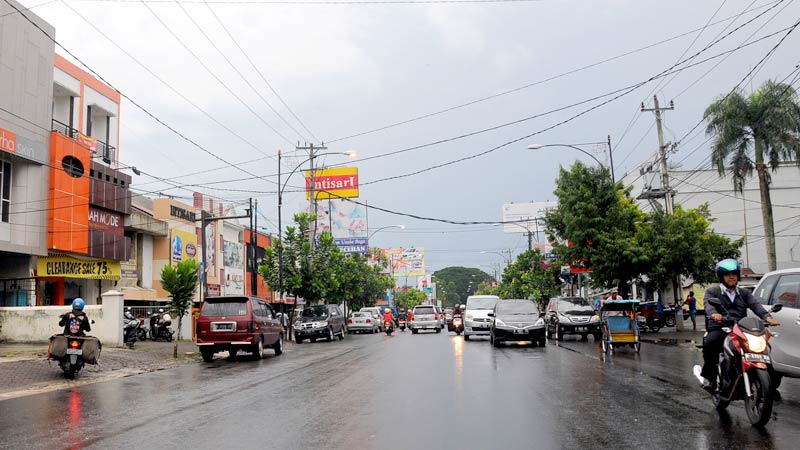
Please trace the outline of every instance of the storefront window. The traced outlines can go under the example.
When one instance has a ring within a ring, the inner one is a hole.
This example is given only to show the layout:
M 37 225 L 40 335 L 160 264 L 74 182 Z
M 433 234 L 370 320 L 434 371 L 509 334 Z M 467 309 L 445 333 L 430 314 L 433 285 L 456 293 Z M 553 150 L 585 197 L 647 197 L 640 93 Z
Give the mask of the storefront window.
M 11 163 L 4 161 L 0 163 L 0 221 L 9 223 L 10 203 L 11 179 L 12 174 L 11 167 Z

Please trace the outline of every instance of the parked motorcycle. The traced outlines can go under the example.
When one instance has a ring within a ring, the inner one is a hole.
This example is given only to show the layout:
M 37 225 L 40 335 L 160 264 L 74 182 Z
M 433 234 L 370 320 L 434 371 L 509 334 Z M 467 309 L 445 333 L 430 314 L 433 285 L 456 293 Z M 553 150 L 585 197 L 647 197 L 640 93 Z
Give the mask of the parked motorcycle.
M 129 309 L 124 312 L 123 323 L 123 343 L 127 344 L 132 349 L 134 345 L 137 340 L 138 340 L 140 335 L 139 328 L 141 324 L 132 314 Z
M 392 321 L 385 321 L 384 324 L 385 332 L 387 336 L 391 335 L 393 333 L 394 329 L 394 325 Z
M 456 335 L 461 335 L 464 329 L 463 321 L 461 316 L 454 316 L 452 320 L 452 328 Z
M 399 329 L 404 332 L 406 328 L 406 320 L 404 319 L 399 319 Z
M 728 335 L 725 339 L 718 367 L 717 389 L 712 395 L 712 401 L 718 411 L 724 411 L 732 400 L 744 399 L 745 409 L 750 423 L 755 426 L 763 426 L 770 420 L 774 399 L 775 388 L 770 375 L 772 368 L 769 342 L 773 334 L 767 329 L 767 325 L 761 319 L 754 317 L 746 317 L 736 322 L 731 318 L 720 300 L 713 298 L 705 298 L 706 302 L 725 312 L 726 316 L 723 329 Z M 703 380 L 701 373 L 702 367 L 694 365 L 694 374 L 702 384 Z M 770 312 L 779 312 L 782 308 L 782 304 L 775 304 Z
M 676 327 L 676 313 L 681 309 L 677 306 L 662 307 L 656 302 L 644 302 L 640 304 L 638 312 L 637 320 L 640 330 L 647 332 L 657 332 L 664 327 Z
M 150 330 L 149 328 L 150 339 L 155 341 L 160 340 L 172 341 L 174 332 L 169 326 L 171 325 L 171 317 L 170 319 L 167 313 L 162 316 L 163 310 L 161 310 L 157 313 L 151 314 L 150 319 Z

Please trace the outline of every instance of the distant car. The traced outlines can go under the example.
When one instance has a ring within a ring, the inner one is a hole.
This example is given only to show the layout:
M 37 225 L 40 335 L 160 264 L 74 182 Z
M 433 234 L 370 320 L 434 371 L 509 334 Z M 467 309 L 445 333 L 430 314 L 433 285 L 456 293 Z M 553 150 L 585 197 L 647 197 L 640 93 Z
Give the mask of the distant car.
M 196 324 L 196 343 L 205 362 L 211 362 L 216 352 L 228 351 L 233 360 L 240 349 L 252 353 L 258 360 L 264 356 L 264 348 L 272 348 L 277 356 L 283 353 L 283 337 L 284 331 L 281 325 L 280 314 L 276 314 L 268 304 L 259 298 L 242 296 L 227 296 L 223 297 L 207 297 L 203 303 Z
M 770 339 L 772 364 L 775 372 L 774 383 L 776 389 L 780 384 L 783 377 L 800 378 L 800 268 L 791 268 L 766 273 L 754 290 L 754 296 L 765 304 L 768 309 L 768 305 L 782 304 L 783 308 L 778 312 L 772 313 L 773 317 L 782 325 L 774 330 L 776 334 Z M 748 315 L 754 315 L 750 311 Z
M 468 297 L 464 314 L 464 340 L 469 341 L 471 336 L 490 336 L 490 331 L 491 319 L 488 314 L 494 310 L 495 304 L 499 301 L 499 297 L 494 295 L 474 295 Z
M 431 305 L 417 305 L 413 310 L 414 320 L 411 325 L 411 330 L 413 334 L 417 334 L 420 330 L 433 330 L 437 333 L 441 332 L 441 327 L 438 313 L 435 306 Z
M 347 321 L 347 328 L 348 334 L 359 333 L 368 333 L 372 334 L 376 332 L 380 332 L 380 327 L 377 321 L 371 312 L 367 311 L 362 312 L 354 312 L 351 317 Z
M 379 333 L 383 331 L 383 314 L 384 312 L 382 308 L 378 307 L 362 307 L 359 312 L 364 312 L 366 311 L 372 313 L 375 319 L 379 324 L 378 329 Z
M 496 347 L 504 342 L 519 341 L 529 341 L 542 347 L 546 345 L 545 326 L 543 315 L 536 304 L 529 300 L 519 299 L 510 299 L 497 302 L 493 312 L 489 314 L 492 318 L 490 336 L 490 342 Z
M 337 336 L 343 341 L 345 333 L 344 317 L 338 305 L 332 304 L 324 305 L 306 306 L 295 324 L 295 342 L 299 344 L 308 339 L 312 342 L 316 342 L 317 339 L 325 338 L 329 343 Z
M 440 326 L 441 329 L 444 329 L 446 325 L 445 316 L 444 312 L 442 308 L 438 306 L 435 306 L 438 315 L 438 319 Z
M 555 336 L 560 341 L 568 334 L 577 334 L 581 336 L 582 340 L 586 340 L 589 333 L 594 336 L 595 341 L 601 340 L 602 335 L 600 318 L 593 305 L 583 298 L 579 297 L 558 297 L 550 300 L 545 314 L 546 332 L 548 338 Z

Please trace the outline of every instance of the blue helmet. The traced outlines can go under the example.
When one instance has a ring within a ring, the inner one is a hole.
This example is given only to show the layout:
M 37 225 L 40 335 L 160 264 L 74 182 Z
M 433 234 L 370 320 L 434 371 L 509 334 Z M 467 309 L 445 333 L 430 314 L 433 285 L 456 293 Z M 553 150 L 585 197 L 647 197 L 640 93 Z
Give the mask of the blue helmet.
M 72 306 L 73 310 L 83 311 L 85 305 L 85 301 L 81 298 L 77 298 L 72 301 Z
M 719 282 L 724 284 L 723 276 L 730 273 L 735 273 L 739 279 L 741 276 L 741 269 L 739 263 L 734 259 L 726 259 L 717 263 L 715 268 L 716 272 Z

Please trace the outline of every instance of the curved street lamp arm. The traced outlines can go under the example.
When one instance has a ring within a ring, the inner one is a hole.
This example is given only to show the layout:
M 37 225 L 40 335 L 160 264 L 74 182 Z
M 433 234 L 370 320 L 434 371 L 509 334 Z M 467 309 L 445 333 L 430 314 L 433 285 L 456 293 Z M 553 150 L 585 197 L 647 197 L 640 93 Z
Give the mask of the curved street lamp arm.
M 568 144 L 549 144 L 542 146 L 545 147 L 554 147 L 558 146 L 567 147 L 574 149 L 585 154 L 595 160 L 601 167 L 605 168 L 606 166 L 596 157 L 592 154 L 585 150 L 576 146 Z

